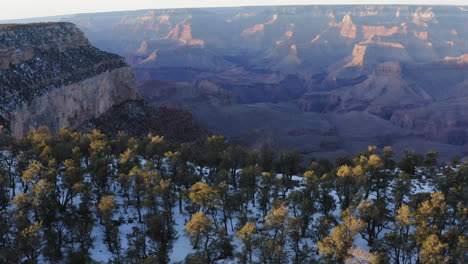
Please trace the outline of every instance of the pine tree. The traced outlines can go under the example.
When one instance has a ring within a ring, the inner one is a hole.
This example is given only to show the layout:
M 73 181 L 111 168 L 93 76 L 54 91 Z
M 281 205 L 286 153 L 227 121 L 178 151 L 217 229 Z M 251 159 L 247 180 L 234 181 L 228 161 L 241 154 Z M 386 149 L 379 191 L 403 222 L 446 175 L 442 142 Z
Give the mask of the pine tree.
M 114 211 L 119 207 L 115 202 L 115 196 L 103 196 L 97 206 L 98 213 L 101 220 L 101 224 L 105 227 L 104 236 L 104 240 L 110 252 L 116 254 L 119 259 L 120 256 L 120 247 L 119 230 L 117 224 L 113 221 Z
M 241 263 L 249 263 L 249 264 L 253 263 L 252 260 L 252 255 L 254 248 L 254 242 L 256 238 L 257 228 L 256 224 L 253 222 L 248 222 L 238 231 L 236 233 L 237 238 L 243 243 L 243 250 L 240 256 Z
M 288 230 L 289 214 L 289 210 L 284 202 L 278 201 L 279 205 L 275 206 L 271 211 L 264 219 L 265 220 L 264 229 L 269 232 L 263 232 L 263 238 L 261 235 L 258 239 L 262 242 L 260 246 L 260 260 L 266 263 L 275 263 L 277 264 L 286 263 L 288 256 L 286 249 L 287 238 Z
M 318 242 L 319 253 L 321 254 L 323 259 L 326 263 L 342 264 L 350 257 L 350 250 L 353 246 L 354 241 L 357 234 L 365 227 L 365 223 L 358 219 L 354 216 L 350 215 L 345 215 L 343 220 L 343 224 L 336 226 L 333 230 L 331 234 L 327 237 Z
M 191 240 L 194 249 L 197 249 L 199 245 L 200 239 L 203 239 L 205 237 L 206 240 L 209 240 L 211 232 L 213 228 L 213 224 L 211 219 L 203 212 L 199 212 L 194 214 L 190 220 L 186 225 L 186 233 Z
M 169 253 L 171 252 L 173 243 L 176 237 L 175 231 L 173 227 L 174 224 L 172 218 L 172 214 L 168 215 L 163 212 L 156 214 L 151 214 L 146 217 L 147 234 L 151 242 L 150 245 L 150 254 L 156 258 L 157 262 L 162 264 L 169 263 Z
M 426 239 L 422 244 L 422 249 L 419 256 L 422 264 L 442 264 L 447 263 L 448 259 L 445 255 L 446 250 L 448 245 L 440 241 L 437 235 L 433 234 L 426 238 Z
M 204 182 L 198 182 L 191 187 L 189 191 L 189 197 L 191 201 L 195 204 L 199 206 L 201 211 L 206 212 L 211 209 L 217 208 L 220 204 L 219 201 L 220 195 L 219 191 L 215 188 Z
M 359 219 L 363 221 L 367 225 L 361 232 L 363 238 L 367 241 L 369 246 L 372 248 L 379 235 L 384 229 L 386 225 L 387 219 L 385 207 L 384 203 L 377 201 L 365 200 L 359 204 L 357 210 L 358 208 Z
M 378 259 L 376 255 L 372 253 L 366 251 L 358 247 L 354 247 L 349 250 L 349 254 L 350 256 L 346 261 L 347 264 L 379 264 Z
M 41 230 L 42 226 L 42 222 L 36 222 L 19 231 L 19 233 L 17 236 L 17 241 L 16 241 L 18 252 L 23 260 L 23 263 L 37 263 L 40 253 L 42 246 L 42 234 Z
M 131 233 L 127 235 L 128 247 L 125 253 L 126 253 L 125 260 L 126 258 L 126 263 L 139 263 L 143 261 L 147 256 L 146 240 L 146 236 L 144 232 L 139 227 L 135 226 L 132 229 L 132 233 Z

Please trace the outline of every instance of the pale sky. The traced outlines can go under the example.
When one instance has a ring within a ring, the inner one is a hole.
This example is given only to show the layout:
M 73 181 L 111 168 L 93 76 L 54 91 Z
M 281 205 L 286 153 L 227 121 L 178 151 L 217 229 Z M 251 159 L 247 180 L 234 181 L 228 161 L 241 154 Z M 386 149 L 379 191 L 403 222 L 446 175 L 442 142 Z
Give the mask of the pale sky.
M 0 20 L 40 17 L 81 13 L 117 11 L 145 9 L 176 8 L 201 7 L 245 6 L 280 5 L 296 5 L 319 4 L 409 4 L 442 5 L 468 5 L 468 0 L 0 0 Z

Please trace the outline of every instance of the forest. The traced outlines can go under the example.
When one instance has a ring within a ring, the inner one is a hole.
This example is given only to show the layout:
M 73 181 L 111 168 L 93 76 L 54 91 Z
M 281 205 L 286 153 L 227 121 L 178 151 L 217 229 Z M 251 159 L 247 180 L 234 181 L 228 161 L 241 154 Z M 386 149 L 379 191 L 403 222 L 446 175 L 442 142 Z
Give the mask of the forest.
M 47 128 L 38 128 L 20 140 L 3 135 L 0 144 L 0 263 L 195 263 L 270 263 L 397 264 L 463 264 L 467 257 L 468 208 L 467 203 L 468 164 L 455 157 L 451 162 L 439 162 L 437 152 L 429 152 L 423 155 L 406 150 L 398 160 L 392 148 L 371 146 L 353 156 L 345 156 L 333 161 L 322 159 L 305 160 L 298 150 L 277 151 L 270 148 L 250 149 L 231 144 L 221 136 L 211 136 L 199 144 L 174 144 L 159 136 L 150 134 L 142 139 L 133 138 L 123 133 L 111 138 L 96 130 L 91 133 L 82 133 L 63 128 L 53 135 Z

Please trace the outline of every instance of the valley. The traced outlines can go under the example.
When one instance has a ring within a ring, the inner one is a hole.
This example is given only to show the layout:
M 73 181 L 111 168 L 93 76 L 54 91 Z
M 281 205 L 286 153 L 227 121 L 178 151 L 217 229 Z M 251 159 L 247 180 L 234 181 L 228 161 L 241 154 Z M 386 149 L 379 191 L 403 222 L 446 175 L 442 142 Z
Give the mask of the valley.
M 463 7 L 421 6 L 287 6 L 283 7 L 259 7 L 151 10 L 76 15 L 61 19 L 75 23 L 98 48 L 121 55 L 133 68 L 139 81 L 141 95 L 153 105 L 188 110 L 199 123 L 214 133 L 225 135 L 231 140 L 253 146 L 264 144 L 280 149 L 300 148 L 305 155 L 322 157 L 337 157 L 345 153 L 353 153 L 366 145 L 392 146 L 399 151 L 409 147 L 420 152 L 439 151 L 445 160 L 455 155 L 465 155 L 468 132 L 463 113 L 468 107 L 466 102 L 468 79 L 468 12 Z

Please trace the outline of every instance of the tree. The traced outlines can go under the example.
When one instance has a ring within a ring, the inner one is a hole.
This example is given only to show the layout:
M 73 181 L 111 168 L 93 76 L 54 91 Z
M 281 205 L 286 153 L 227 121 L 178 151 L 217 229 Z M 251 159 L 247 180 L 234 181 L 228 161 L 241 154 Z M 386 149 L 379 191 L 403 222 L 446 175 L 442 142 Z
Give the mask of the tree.
M 302 163 L 303 159 L 302 155 L 301 155 L 299 150 L 295 150 L 291 151 L 281 151 L 278 159 L 276 163 L 276 171 L 282 175 L 282 184 L 284 188 L 282 194 L 285 198 L 286 193 L 292 186 L 292 177 L 297 174 L 301 173 L 302 169 L 300 165 Z
M 199 212 L 194 214 L 190 220 L 185 226 L 185 231 L 187 235 L 190 239 L 194 249 L 198 249 L 200 241 L 204 238 L 205 242 L 204 251 L 209 255 L 208 248 L 209 242 L 211 238 L 213 227 L 213 223 L 211 219 L 203 212 Z
M 257 228 L 256 223 L 252 222 L 248 222 L 238 231 L 236 233 L 237 238 L 242 241 L 243 245 L 243 250 L 240 259 L 242 263 L 252 263 L 252 254 L 254 247 L 253 241 L 254 242 L 256 238 Z
M 393 159 L 394 155 L 395 155 L 394 151 L 391 146 L 387 146 L 383 148 L 383 156 L 382 154 L 383 165 L 384 169 L 390 170 L 394 170 L 396 163 Z
M 404 154 L 404 156 L 399 163 L 398 166 L 401 169 L 406 173 L 411 174 L 409 175 L 414 175 L 416 171 L 416 167 L 422 165 L 424 158 L 420 155 L 414 152 L 406 151 L 405 149 Z
M 130 189 L 132 185 L 132 180 L 130 175 L 130 171 L 139 164 L 139 160 L 136 151 L 138 146 L 135 144 L 132 148 L 128 148 L 125 152 L 120 154 L 120 158 L 118 166 L 118 178 L 121 188 L 123 191 L 125 196 L 130 200 L 129 193 Z
M 42 222 L 36 222 L 32 224 L 19 232 L 18 238 L 16 242 L 18 246 L 17 245 L 18 252 L 21 257 L 25 259 L 23 263 L 37 263 L 42 245 L 41 241 L 42 237 L 41 229 L 42 227 Z
M 307 243 L 303 244 L 303 239 L 306 238 L 302 233 L 302 219 L 298 218 L 290 218 L 288 221 L 288 228 L 287 226 L 289 241 L 294 254 L 293 259 L 295 264 L 306 263 L 309 258 L 309 253 L 310 249 Z
M 372 253 L 366 251 L 358 247 L 354 247 L 350 249 L 349 254 L 350 256 L 346 261 L 347 264 L 379 264 L 378 259 L 376 255 Z
M 194 249 L 197 249 L 197 253 L 187 256 L 186 263 L 213 263 L 213 261 L 226 258 L 232 256 L 233 249 L 230 236 L 226 235 L 224 228 L 214 228 L 212 219 L 203 212 L 198 212 L 193 215 L 189 222 L 185 226 L 185 234 L 189 237 Z M 201 242 L 204 244 L 202 248 L 198 247 Z
M 432 193 L 429 200 L 427 200 L 421 203 L 414 215 L 415 219 L 416 228 L 415 233 L 420 244 L 427 239 L 431 234 L 435 234 L 440 235 L 444 229 L 446 225 L 446 208 L 445 199 L 442 193 Z
M 75 206 L 71 207 L 69 212 L 62 218 L 63 222 L 69 231 L 70 233 L 70 246 L 67 250 L 67 255 L 66 259 L 67 263 L 87 263 L 91 262 L 90 250 L 93 246 L 94 239 L 92 235 L 92 231 L 95 223 L 94 217 L 94 213 L 92 204 L 94 203 L 92 192 L 92 183 L 84 182 L 74 186 L 74 191 L 76 191 L 78 198 Z
M 390 258 L 394 260 L 396 264 L 397 263 L 406 264 L 410 263 L 413 258 L 416 245 L 413 233 L 412 232 L 412 227 L 415 222 L 414 215 L 411 211 L 410 207 L 406 205 L 403 205 L 398 209 L 394 224 L 392 228 L 393 231 L 385 234 L 383 241 L 388 251 Z
M 288 230 L 289 214 L 289 210 L 284 203 L 279 202 L 279 204 L 271 210 L 271 212 L 263 219 L 265 220 L 264 229 L 268 231 L 263 234 L 263 237 L 258 238 L 261 240 L 260 249 L 261 251 L 260 256 L 260 260 L 266 263 L 284 263 L 288 260 L 288 255 L 286 250 L 286 246 Z
M 308 171 L 304 173 L 304 177 L 306 181 L 305 188 L 300 191 L 301 195 L 297 198 L 301 200 L 296 202 L 300 210 L 300 215 L 294 215 L 299 218 L 301 231 L 301 236 L 304 237 L 306 236 L 306 232 L 309 228 L 309 224 L 313 214 L 315 213 L 317 209 L 315 203 L 317 199 L 320 195 L 319 190 L 319 181 L 317 176 L 314 171 Z
M 229 171 L 229 178 L 228 182 L 236 189 L 239 180 L 237 177 L 239 167 L 240 168 L 246 167 L 248 165 L 255 164 L 253 163 L 249 163 L 249 156 L 250 154 L 245 147 L 239 146 L 229 146 L 225 152 L 222 163 L 222 167 Z M 239 181 L 242 183 L 242 180 Z
M 45 171 L 46 170 L 45 166 L 41 163 L 35 160 L 29 164 L 29 165 L 27 170 L 23 171 L 22 178 L 23 188 L 23 192 L 26 193 L 31 185 L 37 183 L 40 179 L 44 177 Z
M 364 238 L 368 243 L 371 248 L 374 246 L 375 241 L 379 236 L 379 235 L 384 229 L 386 225 L 387 220 L 386 213 L 385 204 L 379 201 L 365 200 L 359 204 L 357 210 L 358 208 L 359 219 L 361 219 L 366 225 L 361 232 Z
M 275 158 L 275 153 L 273 149 L 266 147 L 268 146 L 264 146 L 261 148 L 260 155 L 260 165 L 266 173 L 267 172 L 272 172 L 273 170 Z
M 120 256 L 120 247 L 119 230 L 114 221 L 113 220 L 114 210 L 118 208 L 118 206 L 115 202 L 115 197 L 111 195 L 109 196 L 103 196 L 97 206 L 98 212 L 98 216 L 99 214 L 101 220 L 101 224 L 105 227 L 104 236 L 104 241 L 107 245 L 109 252 L 117 254 L 118 259 Z
M 208 257 L 208 260 L 213 259 L 213 261 L 231 258 L 233 255 L 234 250 L 234 246 L 232 244 L 232 236 L 228 234 L 227 229 L 226 231 L 224 227 L 220 227 L 215 229 L 214 235 L 214 239 L 210 240 L 210 244 L 209 246 L 212 257 Z
M 275 188 L 277 179 L 273 173 L 267 172 L 265 172 L 261 174 L 260 178 L 258 199 L 258 203 L 262 211 L 262 214 L 263 218 L 266 216 L 269 210 L 272 195 L 274 199 L 278 195 L 272 194 L 274 195 L 271 194 L 278 190 Z
M 142 214 L 141 210 L 142 208 L 145 195 L 151 186 L 147 186 L 151 183 L 151 178 L 156 178 L 157 176 L 156 174 L 152 173 L 146 169 L 140 168 L 136 166 L 129 171 L 129 183 L 132 187 L 132 198 L 136 199 L 136 206 L 138 217 L 139 222 L 142 222 Z
M 206 183 L 202 182 L 197 182 L 199 183 L 194 184 L 190 189 L 189 197 L 192 202 L 200 206 L 201 211 L 205 212 L 209 210 L 219 206 L 219 202 L 220 194 L 216 188 L 212 187 Z
M 365 183 L 364 170 L 362 166 L 360 165 L 353 167 L 346 165 L 342 165 L 344 166 L 339 167 L 336 173 L 337 176 L 335 184 L 336 189 L 339 200 L 340 200 L 341 208 L 343 210 L 347 208 L 351 205 L 352 200 L 358 193 L 362 187 Z
M 258 180 L 258 178 L 261 173 L 261 168 L 258 166 L 250 166 L 243 168 L 241 173 L 239 183 L 240 193 L 243 194 L 243 200 L 246 205 L 250 201 L 252 201 L 252 204 L 255 208 L 255 196 Z
M 126 251 L 126 262 L 131 263 L 139 263 L 143 261 L 147 256 L 146 241 L 146 236 L 144 232 L 138 227 L 134 226 L 132 229 L 132 233 L 128 234 L 127 235 L 128 247 Z
M 433 167 L 438 165 L 438 157 L 439 153 L 434 151 L 430 151 L 426 153 L 426 156 L 424 161 L 424 165 L 429 167 Z
M 61 211 L 63 212 L 78 194 L 80 187 L 84 181 L 84 171 L 80 164 L 80 160 L 74 159 L 68 159 L 63 162 L 63 170 L 61 180 L 60 188 L 61 194 L 56 197 L 58 201 L 57 202 L 59 206 Z M 79 152 L 76 147 L 74 152 Z
M 309 168 L 310 171 L 314 171 L 317 175 L 319 177 L 323 176 L 324 174 L 329 173 L 334 169 L 334 166 L 332 162 L 331 162 L 327 159 L 322 159 L 318 160 L 318 161 L 313 158 L 310 163 Z
M 145 148 L 145 158 L 154 162 L 155 162 L 156 169 L 161 170 L 162 168 L 162 163 L 164 156 L 164 152 L 165 154 L 168 150 L 168 144 L 166 140 L 163 136 L 157 136 L 159 135 L 154 136 L 151 133 L 147 135 L 147 140 L 144 144 Z
M 221 168 L 221 164 L 223 161 L 223 153 L 226 148 L 226 142 L 224 136 L 213 135 L 206 140 L 205 145 L 205 158 L 204 162 L 209 170 L 207 179 L 210 184 L 217 184 L 218 182 L 217 176 L 218 172 Z
M 319 180 L 319 193 L 317 203 L 318 201 L 318 208 L 321 213 L 326 217 L 328 218 L 332 217 L 331 213 L 335 210 L 337 204 L 335 199 L 331 194 L 333 190 L 334 186 L 336 186 L 334 181 L 335 179 L 328 174 L 324 174 Z
M 455 169 L 451 167 L 448 167 L 443 170 L 443 174 L 435 178 L 434 180 L 438 188 L 445 198 L 447 205 L 452 209 L 455 214 L 459 211 L 458 203 L 465 200 L 466 194 L 468 191 L 468 168 L 467 164 L 462 164 Z
M 391 191 L 393 196 L 394 212 L 394 214 L 396 214 L 398 210 L 403 204 L 404 199 L 410 194 L 411 188 L 411 180 L 410 175 L 406 174 L 408 173 L 401 172 L 395 180 L 394 185 Z
M 0 136 L 0 263 L 93 263 L 90 249 L 94 246 L 95 221 L 100 220 L 99 228 L 104 230 L 104 242 L 113 255 L 111 263 L 167 263 L 176 237 L 173 209 L 178 198 L 180 209 L 184 205 L 191 218 L 186 224 L 186 233 L 196 251 L 186 257 L 185 263 L 219 263 L 224 261 L 243 263 L 337 263 L 362 264 L 385 263 L 412 264 L 441 263 L 453 264 L 464 263 L 466 256 L 468 212 L 465 201 L 468 172 L 466 164 L 448 166 L 437 164 L 435 154 L 428 153 L 425 160 L 413 153 L 408 152 L 399 164 L 415 171 L 412 175 L 395 167 L 393 149 L 386 147 L 380 157 L 378 148 L 372 146 L 355 156 L 339 159 L 336 167 L 326 160 L 312 161 L 307 172 L 302 174 L 297 153 L 285 151 L 278 155 L 271 149 L 249 151 L 242 147 L 230 145 L 221 137 L 210 137 L 202 150 L 195 144 L 171 145 L 160 136 L 152 136 L 141 141 L 121 133 L 113 140 L 96 130 L 87 135 L 63 129 L 52 135 L 46 128 L 29 133 L 23 140 L 7 142 Z M 426 180 L 435 182 L 433 193 L 423 192 L 411 193 L 415 180 L 423 180 L 429 171 L 432 177 Z M 120 243 L 119 226 L 123 223 L 134 230 L 127 237 L 128 243 Z M 336 200 L 337 196 L 343 210 L 341 218 L 335 216 Z M 357 247 L 355 240 L 358 233 L 367 242 L 366 246 Z M 233 247 L 233 233 L 237 237 L 238 247 Z
M 106 136 L 97 130 L 93 130 L 92 134 L 88 134 L 89 144 L 89 150 L 90 152 L 88 169 L 91 175 L 91 178 L 98 200 L 100 200 L 102 196 L 109 192 L 109 186 L 112 174 L 111 169 L 110 171 L 112 160 L 110 153 L 110 149 L 108 140 Z
M 151 240 L 152 250 L 151 255 L 155 255 L 157 262 L 162 264 L 169 263 L 169 254 L 172 249 L 173 243 L 176 237 L 176 233 L 173 227 L 172 214 L 169 216 L 163 212 L 161 213 L 148 215 L 146 221 L 148 230 L 147 231 L 148 236 Z
M 439 240 L 438 235 L 432 234 L 424 241 L 422 245 L 422 249 L 419 256 L 420 256 L 421 262 L 424 264 L 440 264 L 447 263 L 448 259 L 449 258 L 445 257 L 445 252 L 449 244 L 443 243 Z
M 350 250 L 352 248 L 356 235 L 365 227 L 365 223 L 358 219 L 354 216 L 350 215 L 346 215 L 343 220 L 343 224 L 339 225 L 335 227 L 330 235 L 318 242 L 319 253 L 321 254 L 323 258 L 326 263 L 343 264 L 345 260 L 351 257 Z

